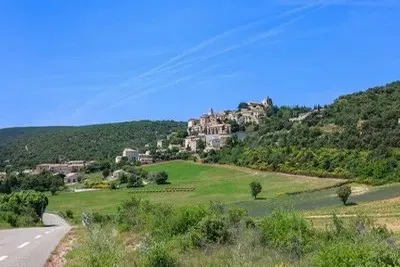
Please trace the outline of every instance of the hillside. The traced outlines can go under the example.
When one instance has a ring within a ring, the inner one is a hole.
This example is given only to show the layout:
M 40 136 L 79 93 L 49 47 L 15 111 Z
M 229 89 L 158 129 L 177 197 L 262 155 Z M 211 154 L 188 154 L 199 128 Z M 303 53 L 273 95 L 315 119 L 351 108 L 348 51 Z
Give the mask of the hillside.
M 133 122 L 116 123 L 74 127 L 27 127 L 0 129 L 0 169 L 9 164 L 20 168 L 33 166 L 39 163 L 81 159 L 88 160 L 106 158 L 112 158 L 121 153 L 125 147 L 132 147 L 143 148 L 146 143 L 155 144 L 157 138 L 164 137 L 173 131 L 180 129 L 185 129 L 186 123 L 170 121 L 137 121 Z
M 231 163 L 254 168 L 327 177 L 356 178 L 363 182 L 378 184 L 387 182 L 400 181 L 400 122 L 400 82 L 394 82 L 387 85 L 340 97 L 330 105 L 323 107 L 317 107 L 301 120 L 292 120 L 293 117 L 298 117 L 301 112 L 307 112 L 305 108 L 294 107 L 276 107 L 274 113 L 261 124 L 259 134 L 243 142 L 235 141 L 218 153 L 212 153 L 204 156 L 207 162 Z

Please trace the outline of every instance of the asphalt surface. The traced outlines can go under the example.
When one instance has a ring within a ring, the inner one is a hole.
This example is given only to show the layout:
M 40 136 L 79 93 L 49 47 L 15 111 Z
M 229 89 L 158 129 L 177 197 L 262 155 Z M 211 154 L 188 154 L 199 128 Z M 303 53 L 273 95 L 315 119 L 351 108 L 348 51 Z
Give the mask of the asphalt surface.
M 0 230 L 0 267 L 43 267 L 51 253 L 56 247 L 61 240 L 70 229 L 70 227 L 60 216 L 45 213 L 43 217 L 43 221 L 46 227 L 23 228 Z

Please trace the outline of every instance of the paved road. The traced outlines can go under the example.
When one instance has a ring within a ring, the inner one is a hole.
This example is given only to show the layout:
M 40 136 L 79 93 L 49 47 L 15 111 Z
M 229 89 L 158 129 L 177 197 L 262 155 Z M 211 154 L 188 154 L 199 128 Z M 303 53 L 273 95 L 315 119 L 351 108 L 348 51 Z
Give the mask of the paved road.
M 70 227 L 63 219 L 56 215 L 45 213 L 43 219 L 46 227 L 25 228 L 17 229 L 0 230 L 0 267 L 43 267 L 47 259 L 60 241 L 70 229 Z

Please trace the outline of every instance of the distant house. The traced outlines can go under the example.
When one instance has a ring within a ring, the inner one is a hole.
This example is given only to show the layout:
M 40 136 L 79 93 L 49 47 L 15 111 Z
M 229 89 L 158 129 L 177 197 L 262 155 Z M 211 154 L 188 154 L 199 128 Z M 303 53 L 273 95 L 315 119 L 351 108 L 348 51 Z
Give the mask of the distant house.
M 68 173 L 64 178 L 64 183 L 74 183 L 78 182 L 78 174 L 76 173 Z
M 123 152 L 122 156 L 127 158 L 130 161 L 137 161 L 139 158 L 139 152 L 136 150 L 129 148 L 125 148 L 123 151 Z

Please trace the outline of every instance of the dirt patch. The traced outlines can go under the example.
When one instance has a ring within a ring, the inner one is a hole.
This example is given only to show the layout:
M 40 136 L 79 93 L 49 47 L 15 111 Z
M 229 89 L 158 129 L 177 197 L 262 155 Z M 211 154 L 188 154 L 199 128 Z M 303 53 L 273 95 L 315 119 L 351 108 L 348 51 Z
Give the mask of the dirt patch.
M 77 232 L 76 228 L 72 228 L 61 241 L 48 259 L 44 267 L 61 267 L 66 265 L 66 257 L 65 259 L 66 254 L 70 251 L 77 238 L 76 237 Z
M 366 193 L 370 191 L 371 189 L 370 187 L 366 186 L 352 186 L 351 189 L 352 191 L 352 195 L 361 195 Z

